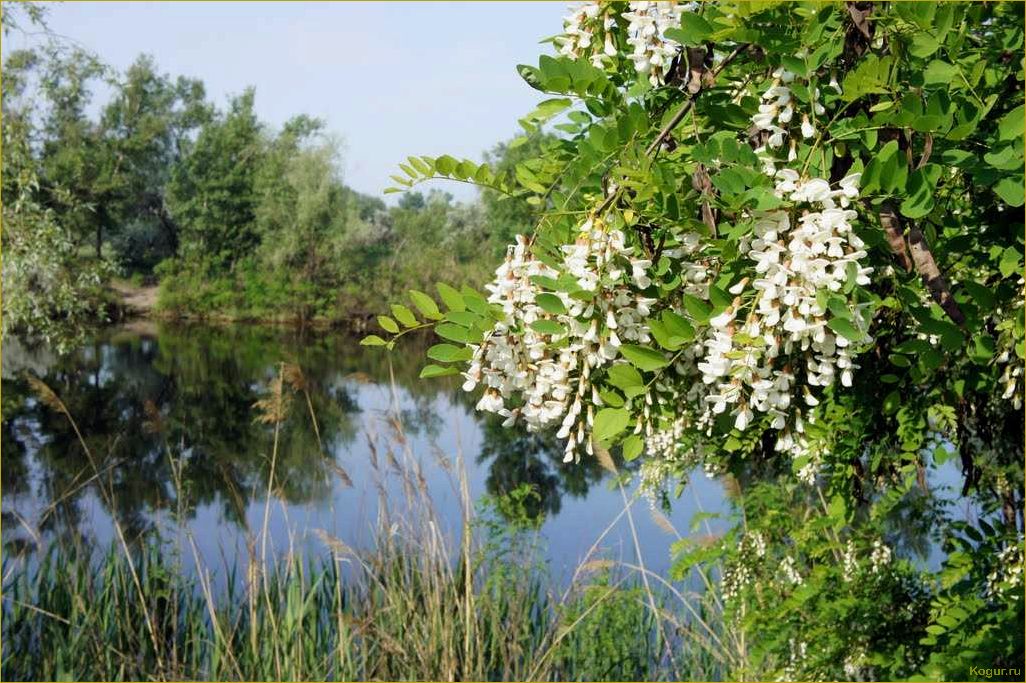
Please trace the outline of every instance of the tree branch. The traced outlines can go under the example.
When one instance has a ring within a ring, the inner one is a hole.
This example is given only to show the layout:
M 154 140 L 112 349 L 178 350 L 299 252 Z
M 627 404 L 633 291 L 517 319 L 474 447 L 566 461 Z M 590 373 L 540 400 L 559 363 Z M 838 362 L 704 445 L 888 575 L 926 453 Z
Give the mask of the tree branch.
M 951 293 L 950 288 L 939 268 L 922 231 L 914 225 L 909 225 L 908 244 L 907 251 L 901 223 L 892 202 L 886 201 L 881 208 L 879 216 L 892 252 L 904 269 L 908 271 L 914 269 L 920 276 L 935 302 L 943 309 L 949 318 L 959 326 L 965 326 L 965 317 Z
M 898 217 L 897 212 L 891 202 L 887 201 L 880 207 L 879 218 L 892 253 L 903 269 L 907 271 L 912 270 L 912 265 L 903 236 L 903 230 Z
M 694 105 L 694 99 L 701 90 L 687 96 L 684 102 L 648 147 L 645 152 L 645 156 L 653 156 L 662 144 L 670 135 L 672 131 L 684 118 Z M 740 54 L 748 48 L 748 44 L 740 44 L 730 53 L 714 68 L 708 72 L 708 81 L 712 81 Z M 599 216 L 603 214 L 614 204 L 618 197 L 618 193 L 609 194 L 593 214 Z

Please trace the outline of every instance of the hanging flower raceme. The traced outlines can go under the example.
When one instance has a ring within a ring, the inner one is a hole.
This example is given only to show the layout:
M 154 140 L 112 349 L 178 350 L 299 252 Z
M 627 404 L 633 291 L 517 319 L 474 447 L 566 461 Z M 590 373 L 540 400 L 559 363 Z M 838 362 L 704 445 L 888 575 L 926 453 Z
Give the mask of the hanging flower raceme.
M 667 29 L 680 27 L 682 13 L 692 10 L 693 5 L 674 2 L 629 2 L 628 10 L 622 16 L 629 21 L 627 42 L 634 49 L 629 55 L 638 74 L 645 75 L 653 86 L 657 86 L 664 82 L 670 64 L 681 47 L 680 43 L 665 36 Z
M 606 62 L 617 54 L 612 31 L 616 21 L 610 7 L 599 2 L 586 2 L 571 6 L 571 12 L 565 17 L 563 34 L 556 39 L 560 54 L 573 59 L 587 58 L 597 68 L 603 67 Z
M 796 160 L 796 145 L 799 133 L 802 139 L 812 139 L 817 133 L 815 119 L 827 112 L 820 100 L 820 89 L 806 82 L 802 84 L 811 101 L 808 105 L 798 101 L 794 88 L 797 78 L 796 74 L 784 68 L 773 71 L 771 86 L 762 94 L 758 112 L 751 119 L 756 130 L 768 133 L 764 144 L 755 150 L 763 161 L 766 174 L 774 175 L 777 161 L 772 151 L 784 148 L 785 141 L 790 141 L 787 162 Z
M 838 295 L 851 277 L 859 285 L 868 284 L 872 269 L 861 265 L 866 255 L 863 242 L 851 229 L 856 213 L 848 207 L 857 196 L 857 174 L 843 179 L 835 190 L 823 179 L 800 180 L 797 173 L 788 169 L 778 172 L 776 193 L 791 206 L 754 214 L 753 236 L 742 240 L 741 247 L 753 264 L 754 276 L 742 279 L 729 291 L 736 296 L 734 303 L 710 321 L 710 328 L 704 343 L 707 352 L 697 366 L 707 390 L 707 410 L 714 416 L 729 410 L 736 430 L 745 431 L 759 413 L 769 415 L 769 427 L 781 431 L 776 448 L 796 455 L 805 452 L 803 411 L 819 404 L 821 390 L 839 381 L 845 388 L 852 385 L 852 347 L 870 340 L 861 322 L 860 309 Z M 844 324 L 833 324 L 848 333 L 839 334 L 829 322 L 838 313 L 846 314 Z M 835 311 L 829 310 L 832 295 Z
M 594 371 L 617 359 L 622 342 L 645 344 L 650 338 L 647 322 L 654 301 L 640 293 L 652 283 L 647 272 L 651 262 L 636 256 L 620 230 L 611 229 L 599 219 L 587 220 L 580 228 L 576 242 L 563 246 L 559 271 L 535 258 L 527 239 L 519 235 L 489 288 L 488 302 L 502 306 L 503 317 L 474 349 L 464 388 L 469 391 L 483 383 L 486 392 L 476 407 L 505 416 L 507 427 L 522 419 L 531 431 L 560 424 L 558 435 L 566 440 L 566 460 L 573 460 L 579 445 L 592 454 L 591 431 L 596 410 L 603 403 L 591 379 Z M 538 283 L 539 277 L 564 283 L 561 289 L 546 292 Z
M 680 43 L 666 36 L 666 30 L 680 27 L 682 13 L 694 10 L 694 3 L 640 0 L 627 3 L 626 10 L 619 15 L 627 22 L 626 41 L 632 50 L 626 56 L 633 62 L 636 73 L 646 77 L 654 87 L 664 83 L 670 65 L 681 48 Z M 606 66 L 618 53 L 614 32 L 617 23 L 616 14 L 623 5 L 609 2 L 586 2 L 578 5 L 572 5 L 570 14 L 565 17 L 563 34 L 556 39 L 560 54 L 573 59 L 587 59 L 598 68 Z

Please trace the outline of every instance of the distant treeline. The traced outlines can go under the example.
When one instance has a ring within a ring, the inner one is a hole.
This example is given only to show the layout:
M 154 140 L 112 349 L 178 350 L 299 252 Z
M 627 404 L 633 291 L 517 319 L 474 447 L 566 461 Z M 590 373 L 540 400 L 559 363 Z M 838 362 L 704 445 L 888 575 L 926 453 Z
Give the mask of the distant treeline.
M 528 204 L 483 193 L 479 201 L 462 205 L 440 191 L 406 193 L 395 207 L 346 187 L 341 176 L 341 144 L 318 119 L 299 113 L 277 129 L 259 120 L 254 109 L 255 91 L 248 87 L 222 110 L 208 99 L 202 80 L 161 73 L 151 56 L 140 56 L 124 74 L 117 74 L 96 57 L 56 39 L 39 48 L 11 52 L 3 62 L 4 329 L 26 328 L 47 336 L 56 322 L 70 325 L 102 314 L 107 281 L 118 276 L 160 285 L 158 308 L 168 315 L 267 320 L 343 320 L 377 308 L 404 289 L 427 287 L 437 281 L 481 282 L 514 232 L 531 229 L 532 211 Z M 499 145 L 487 155 L 497 172 L 511 174 L 517 158 L 528 151 Z M 4 32 L 17 29 L 17 17 L 4 10 Z M 103 92 L 107 100 L 97 104 L 95 92 Z

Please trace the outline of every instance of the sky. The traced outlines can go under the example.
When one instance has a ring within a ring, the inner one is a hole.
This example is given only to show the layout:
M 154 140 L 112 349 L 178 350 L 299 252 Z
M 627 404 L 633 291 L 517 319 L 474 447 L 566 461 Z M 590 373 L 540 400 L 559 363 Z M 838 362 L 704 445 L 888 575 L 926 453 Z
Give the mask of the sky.
M 209 98 L 221 107 L 248 85 L 255 86 L 257 116 L 275 127 L 299 112 L 324 119 L 328 131 L 341 137 L 345 145 L 345 182 L 358 191 L 380 196 L 397 164 L 411 154 L 448 154 L 480 160 L 482 152 L 519 131 L 516 121 L 544 97 L 521 80 L 514 68 L 517 63 L 536 64 L 538 55 L 552 48 L 538 42 L 561 31 L 565 2 L 380 2 L 97 2 L 49 3 L 49 28 L 97 54 L 107 64 L 123 72 L 140 53 L 151 54 L 162 72 L 203 79 Z M 475 189 L 459 183 L 435 183 L 461 200 L 472 199 Z M 4 52 L 23 45 L 32 38 L 14 33 L 5 41 Z

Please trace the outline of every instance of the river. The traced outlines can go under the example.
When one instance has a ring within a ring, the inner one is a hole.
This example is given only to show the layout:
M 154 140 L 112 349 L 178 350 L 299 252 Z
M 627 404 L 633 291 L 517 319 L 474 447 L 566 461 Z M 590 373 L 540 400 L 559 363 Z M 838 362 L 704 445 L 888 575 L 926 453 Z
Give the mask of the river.
M 2 504 L 4 549 L 31 558 L 58 538 L 105 548 L 115 541 L 115 519 L 129 544 L 148 539 L 171 546 L 195 543 L 182 557 L 185 569 L 196 572 L 197 561 L 224 578 L 266 521 L 271 554 L 293 551 L 323 552 L 326 537 L 364 548 L 387 530 L 382 510 L 430 502 L 448 533 L 458 535 L 462 521 L 461 471 L 475 510 L 484 510 L 485 500 L 529 484 L 533 491 L 516 514 L 535 523 L 548 572 L 566 578 L 581 561 L 596 556 L 635 562 L 638 555 L 648 568 L 664 574 L 671 564 L 670 548 L 677 534 L 688 535 L 696 513 L 726 514 L 730 507 L 721 484 L 697 474 L 665 517 L 628 485 L 623 494 L 596 460 L 562 464 L 562 448 L 555 438 L 502 427 L 497 420 L 474 411 L 474 401 L 453 378 L 418 380 L 427 340 L 412 339 L 393 353 L 359 346 L 357 337 L 337 332 L 309 332 L 253 326 L 188 326 L 144 322 L 101 330 L 72 353 L 59 357 L 45 347 L 5 338 L 3 346 Z M 29 376 L 37 377 L 58 396 L 83 436 L 83 448 L 68 417 L 30 385 Z M 715 533 L 725 522 L 703 515 L 695 534 Z M 272 407 L 275 382 L 284 373 L 283 403 Z M 280 423 L 274 421 L 274 408 L 281 408 Z M 625 495 L 632 514 L 623 515 Z M 424 495 L 410 496 L 411 486 Z

